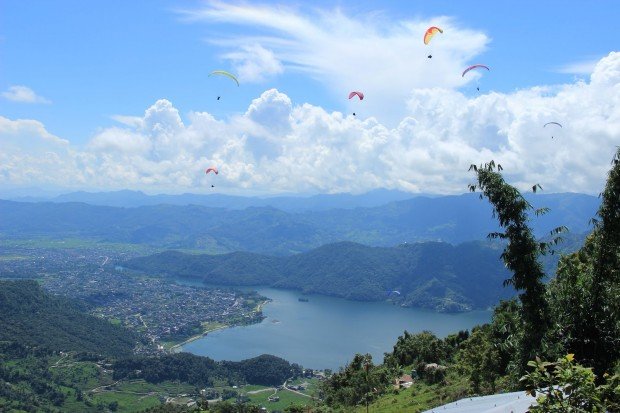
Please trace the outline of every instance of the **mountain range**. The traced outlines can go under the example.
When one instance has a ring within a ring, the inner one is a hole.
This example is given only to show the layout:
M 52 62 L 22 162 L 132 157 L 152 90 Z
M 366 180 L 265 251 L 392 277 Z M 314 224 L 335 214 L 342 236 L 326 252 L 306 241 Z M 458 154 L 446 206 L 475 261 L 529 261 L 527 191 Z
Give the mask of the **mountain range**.
M 5 237 L 69 237 L 88 238 L 102 241 L 146 244 L 163 248 L 191 249 L 209 253 L 244 251 L 274 255 L 288 255 L 311 250 L 325 244 L 343 241 L 356 242 L 371 246 L 395 246 L 406 242 L 439 241 L 455 244 L 484 239 L 488 233 L 499 230 L 490 205 L 475 194 L 432 197 L 422 196 L 369 207 L 318 209 L 295 212 L 281 210 L 271 206 L 251 206 L 244 209 L 219 208 L 196 205 L 175 205 L 163 204 L 135 207 L 113 207 L 74 202 L 20 202 L 0 200 L 0 234 Z M 544 237 L 551 229 L 565 224 L 574 235 L 590 231 L 588 221 L 594 216 L 599 205 L 599 199 L 589 195 L 566 193 L 562 194 L 527 195 L 534 208 L 549 207 L 550 213 L 532 220 L 531 225 L 537 237 Z
M 409 199 L 420 195 L 394 190 L 378 189 L 365 193 L 356 195 L 347 193 L 310 195 L 306 196 L 297 195 L 261 197 L 240 196 L 220 194 L 197 194 L 187 193 L 175 195 L 166 194 L 148 195 L 140 191 L 125 190 L 106 192 L 93 192 L 79 191 L 50 196 L 39 195 L 35 196 L 18 195 L 10 192 L 0 193 L 0 198 L 22 202 L 52 202 L 56 203 L 73 202 L 80 202 L 92 205 L 123 207 L 135 207 L 164 204 L 171 205 L 198 205 L 216 208 L 243 209 L 250 207 L 264 207 L 268 206 L 288 212 L 294 212 L 340 208 L 372 207 L 383 205 L 390 202 Z

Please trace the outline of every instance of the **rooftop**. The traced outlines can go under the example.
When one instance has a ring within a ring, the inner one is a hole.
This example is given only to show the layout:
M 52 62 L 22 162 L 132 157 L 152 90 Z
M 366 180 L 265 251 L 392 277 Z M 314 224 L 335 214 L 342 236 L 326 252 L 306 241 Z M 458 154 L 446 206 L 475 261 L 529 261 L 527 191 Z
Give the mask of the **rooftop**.
M 526 413 L 531 405 L 535 402 L 535 398 L 526 394 L 523 390 L 518 392 L 506 393 L 487 396 L 466 398 L 422 412 L 425 413 L 516 413 Z

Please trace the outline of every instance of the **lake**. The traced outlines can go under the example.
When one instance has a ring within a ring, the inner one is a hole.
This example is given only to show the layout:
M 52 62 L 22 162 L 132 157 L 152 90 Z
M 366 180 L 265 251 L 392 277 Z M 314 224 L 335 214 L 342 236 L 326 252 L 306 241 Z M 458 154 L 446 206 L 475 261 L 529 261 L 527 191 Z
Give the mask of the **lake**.
M 182 351 L 209 357 L 215 360 L 226 360 L 237 361 L 254 357 L 263 354 L 272 354 L 307 368 L 337 370 L 351 360 L 355 353 L 370 353 L 377 364 L 383 362 L 383 353 L 392 350 L 397 339 L 404 331 L 415 332 L 430 330 L 440 337 L 490 321 L 491 311 L 477 311 L 455 314 L 444 314 L 421 309 L 404 308 L 385 302 L 360 302 L 319 295 L 302 296 L 298 291 L 255 287 L 260 294 L 273 300 L 262 309 L 266 319 L 258 324 L 230 328 L 213 332 L 182 347 Z M 300 297 L 308 298 L 308 302 L 299 302 Z

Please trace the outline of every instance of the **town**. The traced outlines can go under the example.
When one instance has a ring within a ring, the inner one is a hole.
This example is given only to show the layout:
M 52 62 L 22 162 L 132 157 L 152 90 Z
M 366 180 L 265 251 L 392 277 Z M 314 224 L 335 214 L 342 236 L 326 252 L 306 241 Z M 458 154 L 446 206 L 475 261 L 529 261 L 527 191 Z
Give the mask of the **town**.
M 263 318 L 260 308 L 267 299 L 254 292 L 243 293 L 229 289 L 182 285 L 169 279 L 130 272 L 122 267 L 122 262 L 136 254 L 112 249 L 88 248 L 71 249 L 10 247 L 4 245 L 0 262 L 0 278 L 34 278 L 39 280 L 44 288 L 53 294 L 81 300 L 88 305 L 91 314 L 104 318 L 140 333 L 146 338 L 149 345 L 137 349 L 137 353 L 153 353 L 162 352 L 172 345 L 204 333 L 208 326 L 225 326 L 242 325 L 260 322 Z

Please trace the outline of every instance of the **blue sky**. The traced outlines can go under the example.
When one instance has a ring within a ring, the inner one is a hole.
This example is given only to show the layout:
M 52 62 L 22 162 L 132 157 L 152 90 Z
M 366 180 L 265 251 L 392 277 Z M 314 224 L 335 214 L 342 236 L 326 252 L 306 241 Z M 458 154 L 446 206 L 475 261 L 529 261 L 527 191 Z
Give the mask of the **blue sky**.
M 456 192 L 464 180 L 437 176 L 431 188 L 413 171 L 405 177 L 367 176 L 337 180 L 321 175 L 312 180 L 302 167 L 298 180 L 290 169 L 276 180 L 265 177 L 248 179 L 264 163 L 280 159 L 284 170 L 307 159 L 291 146 L 304 104 L 323 117 L 327 130 L 343 130 L 326 120 L 337 110 L 345 119 L 353 110 L 360 113 L 350 128 L 377 144 L 385 133 L 403 137 L 408 118 L 418 119 L 423 103 L 413 101 L 435 87 L 450 95 L 445 98 L 484 106 L 484 99 L 500 96 L 508 101 L 523 100 L 528 91 L 536 91 L 538 97 L 556 97 L 565 88 L 589 82 L 596 63 L 618 50 L 620 3 L 612 0 L 590 1 L 354 1 L 300 3 L 288 2 L 106 1 L 0 1 L 0 114 L 16 133 L 17 121 L 33 121 L 24 130 L 34 148 L 45 133 L 61 141 L 71 158 L 49 148 L 41 153 L 53 152 L 79 172 L 90 155 L 102 169 L 111 141 L 116 151 L 128 140 L 132 149 L 112 157 L 138 156 L 135 147 L 139 142 L 151 147 L 141 159 L 147 163 L 123 175 L 130 187 L 149 191 L 204 191 L 204 182 L 197 176 L 160 180 L 164 173 L 174 171 L 165 162 L 179 164 L 181 158 L 199 162 L 228 162 L 231 170 L 221 189 L 228 192 L 251 191 L 357 192 L 380 187 L 429 192 Z M 169 111 L 183 123 L 181 132 L 204 136 L 192 114 L 207 114 L 232 138 L 181 153 L 153 149 L 161 139 L 135 125 L 161 99 L 171 104 L 161 106 L 155 112 Z M 505 156 L 506 162 L 514 161 L 515 180 L 524 184 L 545 174 L 540 170 L 528 176 L 526 170 L 547 164 L 549 160 L 527 166 L 517 162 L 520 147 L 510 129 L 522 124 L 521 111 L 514 111 L 511 126 L 480 115 L 474 123 L 488 122 L 479 130 L 507 137 L 503 145 L 481 135 L 463 138 L 463 142 L 478 155 Z M 19 169 L 17 151 L 28 152 L 28 146 L 14 144 L 14 166 L 0 174 L 0 186 L 13 187 L 51 184 L 70 188 L 111 189 L 123 186 L 111 174 L 108 180 L 82 178 L 73 182 L 59 178 L 53 181 Z M 431 149 L 423 156 L 410 147 L 412 159 L 462 165 L 471 153 L 444 154 Z M 388 162 L 374 146 L 376 159 L 361 151 L 348 167 L 354 176 L 368 162 Z M 216 68 L 239 73 L 241 87 L 234 87 L 207 75 Z M 444 34 L 435 36 L 430 47 L 422 45 L 423 29 L 434 23 L 445 28 Z M 461 78 L 460 71 L 474 62 L 487 64 L 492 71 Z M 425 134 L 443 135 L 433 127 L 422 129 L 422 119 L 411 134 L 423 144 Z M 577 189 L 596 193 L 601 180 L 589 176 Z M 366 91 L 365 102 L 349 102 L 345 97 L 352 88 Z M 290 109 L 291 124 L 277 133 L 281 111 Z M 607 153 L 618 142 L 617 135 L 609 134 L 601 146 Z M 258 118 L 248 112 L 254 98 L 271 109 L 256 110 Z M 338 147 L 323 143 L 313 151 L 335 151 Z M 232 156 L 231 141 L 248 153 Z M 550 187 L 560 190 L 570 189 L 554 180 Z M 282 95 L 262 96 L 273 87 Z M 328 159 L 313 159 L 310 170 Z M 332 143 L 346 137 L 335 132 Z M 556 108 L 549 112 L 570 116 Z M 429 48 L 435 57 L 426 59 Z M 597 172 L 606 170 L 601 162 Z M 573 163 L 557 164 L 558 169 Z

